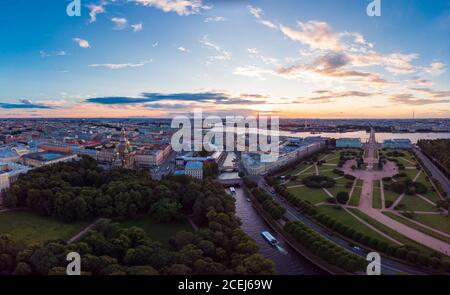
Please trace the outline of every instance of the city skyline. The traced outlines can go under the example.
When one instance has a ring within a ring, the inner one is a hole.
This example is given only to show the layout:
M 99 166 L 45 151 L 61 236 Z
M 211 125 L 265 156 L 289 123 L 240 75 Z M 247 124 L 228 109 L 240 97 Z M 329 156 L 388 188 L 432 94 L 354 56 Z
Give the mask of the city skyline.
M 450 4 L 446 1 L 433 1 L 433 4 L 407 1 L 382 1 L 382 16 L 370 18 L 366 13 L 367 1 L 285 1 L 281 4 L 273 1 L 244 1 L 160 0 L 104 1 L 82 1 L 82 16 L 70 18 L 66 13 L 67 1 L 51 2 L 7 1 L 0 15 L 7 25 L 0 29 L 1 44 L 0 49 L 0 118 L 30 117 L 95 117 L 168 117 L 202 108 L 206 112 L 221 114 L 251 114 L 265 112 L 289 118 L 412 118 L 444 118 L 450 116 L 450 95 L 448 66 L 450 62 L 448 38 L 450 31 Z

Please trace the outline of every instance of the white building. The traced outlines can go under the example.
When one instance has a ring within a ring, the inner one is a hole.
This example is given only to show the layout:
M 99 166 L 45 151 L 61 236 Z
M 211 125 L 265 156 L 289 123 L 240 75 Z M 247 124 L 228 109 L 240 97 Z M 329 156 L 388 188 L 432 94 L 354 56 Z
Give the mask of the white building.
M 186 163 L 185 170 L 185 174 L 198 179 L 202 180 L 203 178 L 203 163 L 198 161 L 190 161 Z
M 11 163 L 0 163 L 0 193 L 4 190 L 9 188 L 12 183 L 16 181 L 20 174 L 26 173 L 31 170 L 31 168 L 27 166 L 22 165 L 15 163 L 9 162 Z

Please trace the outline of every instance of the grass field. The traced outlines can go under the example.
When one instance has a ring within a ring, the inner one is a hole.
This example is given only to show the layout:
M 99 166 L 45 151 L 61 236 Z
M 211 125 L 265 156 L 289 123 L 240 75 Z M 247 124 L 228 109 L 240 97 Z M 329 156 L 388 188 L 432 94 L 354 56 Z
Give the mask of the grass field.
M 419 231 L 443 241 L 450 243 L 450 238 L 448 238 L 440 234 L 430 230 L 413 222 L 412 223 L 409 219 L 402 216 L 399 216 L 391 212 L 383 212 L 383 214 L 395 220 Z
M 388 243 L 393 243 L 387 239 L 360 222 L 354 217 L 344 210 L 338 207 L 325 205 L 317 206 L 318 212 L 328 216 L 333 219 L 355 230 L 373 238 L 377 238 L 379 240 L 384 241 Z
M 349 205 L 354 206 L 358 206 L 362 190 L 363 181 L 359 179 L 358 179 L 352 195 L 351 196 L 350 200 Z
M 146 232 L 152 239 L 166 243 L 170 238 L 175 236 L 178 231 L 192 231 L 192 228 L 187 220 L 174 223 L 158 223 L 153 220 L 149 217 L 145 217 L 137 220 L 126 221 L 120 222 L 120 225 L 124 227 L 132 227 L 134 226 L 139 227 L 146 231 Z
M 414 220 L 426 225 L 432 227 L 445 233 L 450 234 L 450 217 L 447 217 L 439 215 L 419 214 L 415 214 L 413 218 Z
M 316 204 L 327 200 L 328 196 L 322 189 L 314 189 L 306 187 L 297 187 L 293 188 L 288 188 L 288 191 L 292 193 L 294 195 L 301 198 L 303 200 L 307 200 L 311 202 L 312 204 Z
M 44 217 L 38 215 L 31 212 L 21 211 L 15 211 L 13 212 L 0 213 L 0 233 L 11 235 L 12 239 L 20 243 L 27 244 L 40 244 L 48 240 L 59 239 L 68 240 L 79 232 L 89 224 L 84 222 L 79 223 L 67 224 L 52 218 Z
M 413 247 L 426 254 L 431 254 L 435 252 L 433 250 L 406 237 L 402 235 L 396 231 L 373 219 L 359 210 L 360 209 L 348 209 L 353 213 L 365 221 L 384 233 L 388 235 L 394 239 L 406 245 Z
M 387 204 L 386 203 L 388 203 L 388 201 L 391 201 L 393 204 L 395 201 L 399 196 L 399 194 L 391 191 L 385 188 L 384 186 L 384 195 L 385 201 L 385 207 L 388 208 Z
M 436 207 L 417 196 L 415 195 L 405 195 L 398 205 L 402 205 L 401 206 L 398 210 L 417 211 L 438 212 L 438 210 Z
M 376 180 L 378 181 L 374 181 L 373 190 L 373 202 L 372 207 L 376 209 L 381 209 L 382 205 L 380 204 L 382 203 L 381 198 L 381 194 L 380 181 Z

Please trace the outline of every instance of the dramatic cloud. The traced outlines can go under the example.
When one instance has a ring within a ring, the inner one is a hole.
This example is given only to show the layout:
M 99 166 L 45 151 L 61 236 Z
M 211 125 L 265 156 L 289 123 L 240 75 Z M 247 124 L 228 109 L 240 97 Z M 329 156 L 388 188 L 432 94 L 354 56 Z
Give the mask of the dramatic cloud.
M 205 18 L 204 22 L 206 23 L 211 22 L 223 22 L 228 20 L 227 18 L 220 16 L 216 17 L 209 17 Z
M 178 50 L 184 53 L 188 53 L 191 51 L 186 48 L 181 46 L 177 48 Z
M 307 97 L 300 98 L 295 101 L 297 103 L 311 102 L 314 103 L 322 103 L 331 102 L 341 98 L 360 97 L 371 97 L 380 94 L 378 93 L 373 93 L 358 91 L 340 91 L 340 92 L 325 90 L 315 90 L 311 96 Z
M 165 12 L 175 12 L 179 15 L 186 15 L 195 14 L 199 13 L 201 9 L 210 9 L 210 6 L 203 5 L 202 0 L 129 0 L 143 6 L 154 7 L 162 10 Z
M 270 21 L 262 19 L 262 18 L 264 14 L 262 10 L 262 9 L 249 5 L 247 7 L 249 11 L 259 22 L 260 23 L 267 27 L 274 29 L 278 28 L 277 27 L 275 24 Z
M 337 34 L 333 33 L 331 29 L 327 23 L 319 21 L 312 20 L 307 22 L 297 22 L 299 28 L 297 30 L 286 26 L 280 25 L 280 29 L 283 34 L 292 40 L 296 41 L 309 46 L 314 49 L 327 49 L 336 51 L 342 49 L 342 45 Z
M 74 38 L 73 41 L 77 43 L 80 46 L 78 47 L 85 48 L 90 48 L 90 43 L 86 40 L 79 38 Z
M 248 48 L 247 51 L 248 52 L 250 57 L 252 58 L 261 60 L 264 64 L 268 65 L 272 65 L 279 66 L 279 60 L 275 58 L 269 57 L 267 57 L 261 54 L 260 53 L 256 48 Z
M 198 102 L 228 105 L 242 105 L 261 104 L 265 103 L 265 100 L 257 99 L 256 94 L 243 96 L 236 96 L 223 92 L 203 92 L 199 93 L 174 93 L 170 94 L 156 93 L 142 93 L 141 97 L 96 97 L 87 99 L 86 102 L 106 105 L 125 104 L 138 104 L 153 103 L 161 101 L 173 101 Z
M 16 104 L 12 103 L 1 103 L 0 101 L 0 108 L 5 109 L 52 109 L 53 107 L 46 105 L 38 103 L 34 103 L 27 99 L 22 99 L 18 101 L 21 102 Z
M 99 5 L 92 4 L 88 5 L 88 6 L 90 18 L 90 23 L 92 23 L 96 22 L 98 14 L 105 13 L 105 9 L 104 5 Z
M 425 71 L 428 73 L 435 75 L 439 75 L 445 72 L 446 70 L 446 65 L 440 62 L 433 62 L 429 67 L 425 68 Z
M 130 26 L 132 27 L 134 32 L 138 32 L 143 30 L 143 24 L 141 23 L 137 23 L 139 24 L 134 24 Z
M 334 78 L 343 78 L 355 82 L 367 84 L 391 84 L 394 82 L 390 82 L 382 78 L 379 74 L 367 72 L 358 71 L 346 68 L 351 65 L 352 59 L 347 55 L 342 53 L 331 53 L 320 57 L 310 64 L 301 64 L 288 67 L 281 67 L 277 72 L 280 76 L 293 77 L 306 73 L 314 74 L 318 74 L 325 77 Z
M 122 30 L 126 28 L 128 24 L 128 20 L 125 18 L 119 18 L 115 17 L 110 20 L 115 24 L 114 30 Z
M 416 92 L 430 96 L 433 98 L 450 98 L 450 91 L 441 91 L 435 90 L 428 88 L 411 88 L 411 90 L 416 91 Z
M 248 8 L 250 12 L 255 18 L 259 19 L 263 16 L 263 12 L 262 9 L 258 8 L 259 7 L 254 7 L 250 5 L 249 4 Z
M 92 64 L 88 65 L 88 67 L 97 68 L 106 68 L 114 70 L 126 68 L 133 68 L 142 67 L 151 62 L 153 61 L 149 60 L 148 61 L 144 61 L 136 63 L 129 63 L 109 64 Z
M 247 65 L 249 66 L 245 66 L 237 67 L 235 68 L 233 74 L 243 76 L 250 77 L 254 77 L 263 80 L 267 79 L 265 77 L 265 76 L 274 74 L 271 70 L 263 69 L 259 67 L 252 65 Z
M 220 46 L 216 44 L 209 40 L 208 36 L 205 35 L 200 41 L 200 42 L 203 46 L 216 52 L 216 54 L 208 57 L 208 60 L 211 62 L 219 60 L 230 60 L 231 58 L 231 54 Z
M 439 104 L 450 103 L 450 99 L 425 99 L 417 98 L 413 95 L 408 93 L 404 93 L 402 94 L 396 94 L 389 97 L 389 100 L 394 103 L 401 104 L 416 106 L 435 104 Z

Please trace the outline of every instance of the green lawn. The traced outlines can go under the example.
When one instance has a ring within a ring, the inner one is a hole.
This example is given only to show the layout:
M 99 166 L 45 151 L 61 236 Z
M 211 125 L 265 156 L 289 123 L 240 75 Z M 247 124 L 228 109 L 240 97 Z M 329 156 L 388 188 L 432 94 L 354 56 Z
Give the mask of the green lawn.
M 376 232 L 371 229 L 359 221 L 354 217 L 344 210 L 339 207 L 325 205 L 317 206 L 318 212 L 328 216 L 333 219 L 353 229 L 366 235 L 388 243 L 392 243 L 392 242 Z
M 135 226 L 144 229 L 149 236 L 153 239 L 163 242 L 167 242 L 170 238 L 175 236 L 178 231 L 191 231 L 193 230 L 191 226 L 187 220 L 174 223 L 160 223 L 156 222 L 149 217 L 144 217 L 137 220 L 125 221 L 120 222 L 120 225 L 124 227 L 131 227 Z
M 402 206 L 398 209 L 400 210 L 417 211 L 438 212 L 437 208 L 431 204 L 425 201 L 419 197 L 415 195 L 405 195 L 401 201 L 399 205 L 401 205 Z
M 326 201 L 329 196 L 321 189 L 314 189 L 306 187 L 297 187 L 293 188 L 288 188 L 288 191 L 292 193 L 294 195 L 302 199 L 303 200 L 307 200 L 311 202 L 313 204 L 315 204 Z
M 388 208 L 387 204 L 385 204 L 389 201 L 391 201 L 393 204 L 395 201 L 400 195 L 394 192 L 387 189 L 385 185 L 384 189 L 385 207 Z
M 349 205 L 354 206 L 358 206 L 362 190 L 363 181 L 359 179 L 358 179 L 352 195 L 351 196 L 350 200 Z
M 336 196 L 338 192 L 345 192 L 350 193 L 351 189 L 351 186 L 350 188 L 346 188 L 345 185 L 349 182 L 353 184 L 353 181 L 349 180 L 345 178 L 341 178 L 337 180 L 336 179 L 336 183 L 334 187 L 330 188 L 328 188 L 328 191 L 334 195 L 335 196 Z
M 400 173 L 403 172 L 407 175 L 407 177 L 411 179 L 412 180 L 414 179 L 419 172 L 419 170 L 415 169 L 404 169 L 406 170 L 401 170 L 399 171 Z
M 413 218 L 414 220 L 426 225 L 432 227 L 445 233 L 450 234 L 450 217 L 447 216 L 447 217 L 440 215 L 419 214 L 415 214 Z
M 429 180 L 427 180 L 427 176 L 426 175 L 423 171 L 417 180 L 417 181 L 423 184 L 427 187 L 428 191 L 427 193 L 421 195 L 436 203 L 440 198 L 435 190 L 433 186 Z
M 373 202 L 372 207 L 376 209 L 381 209 L 382 206 L 381 205 L 382 199 L 381 201 L 381 196 L 380 181 L 376 180 L 378 181 L 374 181 L 373 194 Z
M 23 211 L 10 212 L 0 213 L 0 233 L 11 235 L 12 239 L 20 243 L 27 244 L 40 244 L 48 240 L 59 239 L 68 240 L 86 227 L 89 224 L 84 222 L 70 224 L 62 222 L 52 218 L 44 217 L 38 215 L 31 212 Z
M 448 238 L 442 235 L 428 229 L 410 221 L 407 217 L 399 216 L 391 212 L 383 212 L 383 214 L 395 220 L 419 231 L 443 241 L 450 243 L 450 238 Z
M 431 254 L 435 251 L 406 237 L 402 235 L 396 231 L 373 219 L 359 210 L 360 209 L 354 209 L 350 209 L 350 211 L 359 217 L 379 230 L 405 245 L 408 245 L 413 247 L 426 254 Z

